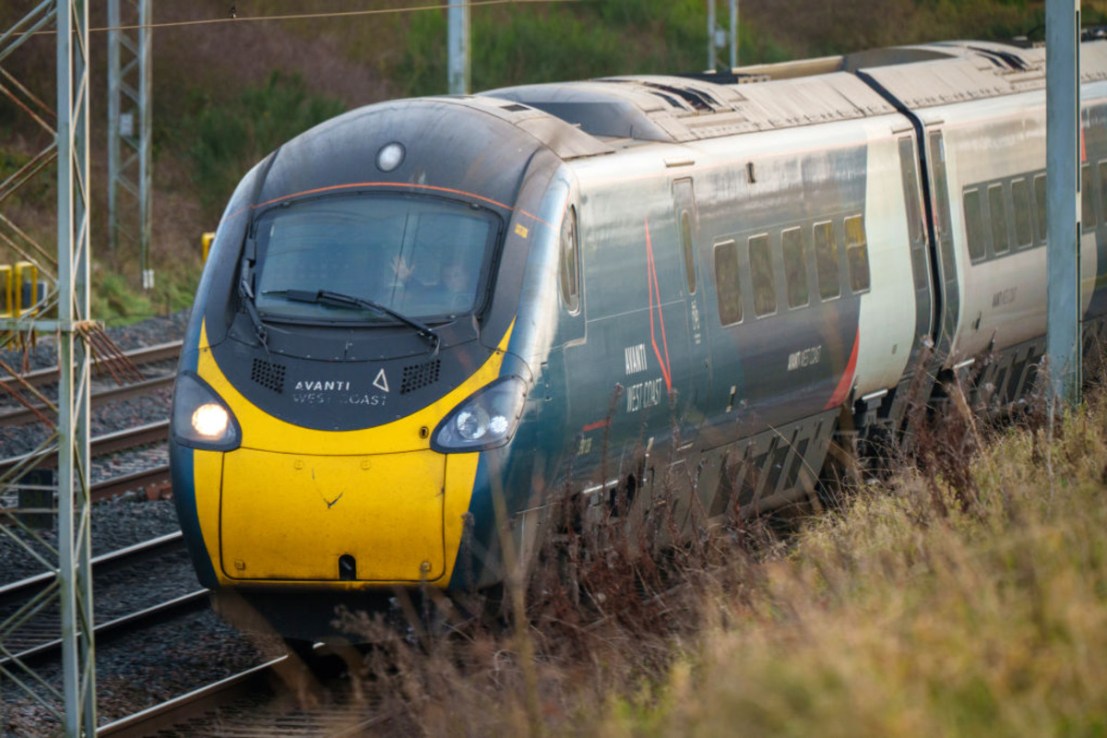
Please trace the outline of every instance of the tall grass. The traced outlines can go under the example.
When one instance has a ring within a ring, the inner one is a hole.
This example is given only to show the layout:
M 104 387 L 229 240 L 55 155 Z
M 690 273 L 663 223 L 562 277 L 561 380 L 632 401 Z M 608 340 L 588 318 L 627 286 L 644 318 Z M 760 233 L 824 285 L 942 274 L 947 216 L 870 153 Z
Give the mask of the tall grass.
M 752 598 L 737 607 L 725 592 L 712 596 L 705 609 L 725 613 L 725 621 L 710 628 L 664 681 L 668 707 L 642 706 L 617 724 L 635 732 L 644 726 L 696 735 L 715 735 L 739 726 L 746 735 L 897 736 L 935 735 L 1090 736 L 1107 732 L 1107 596 L 1107 500 L 1104 495 L 1107 416 L 1102 400 L 1065 418 L 1052 440 L 1044 430 L 1009 429 L 977 458 L 964 460 L 971 467 L 970 491 L 906 472 L 887 489 L 865 489 L 839 513 L 811 521 L 798 536 L 788 556 L 767 566 Z
M 574 549 L 574 537 L 528 591 L 529 615 L 514 622 L 514 635 L 475 625 L 442 602 L 432 617 L 411 615 L 406 630 L 356 613 L 346 615 L 346 624 L 378 645 L 362 660 L 351 660 L 359 685 L 393 717 L 381 734 L 478 735 L 494 731 L 524 734 L 759 736 L 1101 736 L 1107 734 L 1107 541 L 1107 404 L 1100 395 L 1050 429 L 1032 422 L 992 432 L 969 423 L 982 448 L 960 456 L 961 470 L 934 475 L 908 469 L 886 483 L 870 483 L 849 492 L 838 507 L 804 519 L 784 534 L 765 520 L 701 529 L 689 544 L 667 551 L 620 540 L 610 525 Z

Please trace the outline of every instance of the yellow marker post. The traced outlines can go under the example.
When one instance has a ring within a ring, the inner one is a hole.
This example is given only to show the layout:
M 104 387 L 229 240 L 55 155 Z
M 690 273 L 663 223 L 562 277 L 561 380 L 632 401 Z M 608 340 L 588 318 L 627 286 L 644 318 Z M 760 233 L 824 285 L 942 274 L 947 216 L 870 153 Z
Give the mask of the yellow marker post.
M 215 236 L 215 232 L 204 232 L 201 237 L 201 247 L 202 263 L 206 263 L 209 254 L 210 248 Z
M 14 316 L 13 273 L 12 265 L 0 265 L 0 318 L 10 318 Z
M 39 269 L 33 262 L 21 261 L 14 264 L 14 286 L 13 284 L 15 316 L 19 317 L 33 312 L 33 309 L 37 303 L 36 297 Z

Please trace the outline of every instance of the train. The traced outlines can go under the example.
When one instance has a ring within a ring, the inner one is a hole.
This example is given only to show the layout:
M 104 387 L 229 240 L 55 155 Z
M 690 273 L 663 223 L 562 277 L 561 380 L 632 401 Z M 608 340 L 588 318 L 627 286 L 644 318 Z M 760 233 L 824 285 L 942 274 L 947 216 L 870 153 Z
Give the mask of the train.
M 924 44 L 689 76 L 628 76 L 508 87 L 474 95 L 395 100 L 352 110 L 296 136 L 258 163 L 235 189 L 215 233 L 182 349 L 172 411 L 170 453 L 175 506 L 199 580 L 219 595 L 246 602 L 286 637 L 311 639 L 326 631 L 337 607 L 386 608 L 398 592 L 434 592 L 449 597 L 501 588 L 509 565 L 526 569 L 559 528 L 555 507 L 568 497 L 586 509 L 603 508 L 617 489 L 641 512 L 665 495 L 679 523 L 764 513 L 810 497 L 828 465 L 912 434 L 912 408 L 935 406 L 956 384 L 974 407 L 1000 412 L 1027 399 L 1039 374 L 1046 336 L 1046 170 L 1045 50 L 1024 45 L 962 41 Z M 1083 351 L 1097 353 L 1107 330 L 1107 41 L 1085 40 L 1081 44 L 1081 198 L 1080 269 Z

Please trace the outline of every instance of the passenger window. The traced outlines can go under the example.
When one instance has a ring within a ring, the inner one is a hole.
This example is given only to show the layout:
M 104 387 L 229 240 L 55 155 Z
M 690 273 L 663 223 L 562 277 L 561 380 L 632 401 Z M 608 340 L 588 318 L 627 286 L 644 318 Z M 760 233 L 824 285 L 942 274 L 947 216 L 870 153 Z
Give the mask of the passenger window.
M 1009 251 L 1009 243 L 1007 229 L 1007 220 L 1003 187 L 1000 183 L 988 187 L 990 223 L 993 249 L 996 254 L 1004 254 Z
M 846 218 L 844 222 L 846 242 L 846 254 L 849 265 L 851 288 L 854 292 L 860 292 L 868 290 L 870 286 L 870 279 L 869 262 L 863 217 L 859 215 Z
M 754 304 L 755 314 L 760 317 L 776 312 L 775 282 L 768 236 L 766 233 L 750 238 L 748 243 L 751 274 L 754 293 Z
M 976 262 L 985 258 L 987 249 L 984 219 L 979 191 L 975 189 L 970 189 L 965 191 L 963 198 L 969 253 L 972 261 Z
M 691 220 L 690 212 L 682 209 L 680 219 L 681 238 L 688 291 L 690 295 L 695 293 L 697 288 L 695 269 Z
M 839 247 L 830 221 L 815 224 L 813 230 L 816 255 L 817 274 L 820 296 L 823 301 L 840 297 Z
M 807 278 L 807 253 L 801 228 L 797 227 L 782 231 L 782 248 L 789 308 L 800 307 L 809 304 L 809 290 Z
M 1016 246 L 1021 249 L 1026 248 L 1032 245 L 1034 236 L 1031 220 L 1031 208 L 1029 187 L 1025 178 L 1018 178 L 1013 181 L 1011 186 L 1014 214 Z
M 1038 242 L 1044 244 L 1047 238 L 1047 228 L 1046 183 L 1046 178 L 1045 174 L 1039 174 L 1034 177 L 1034 184 L 1036 211 L 1036 221 Z
M 570 207 L 563 218 L 561 234 L 560 283 L 562 299 L 565 306 L 568 311 L 575 314 L 579 311 L 579 296 L 580 276 L 579 271 L 580 259 L 575 207 Z
M 1093 178 L 1090 165 L 1084 164 L 1081 170 L 1082 230 L 1087 231 L 1094 230 L 1096 225 L 1096 220 L 1094 190 Z
M 742 321 L 742 302 L 737 245 L 734 239 L 714 245 L 715 270 L 717 283 L 717 295 L 720 318 L 722 325 L 731 325 Z

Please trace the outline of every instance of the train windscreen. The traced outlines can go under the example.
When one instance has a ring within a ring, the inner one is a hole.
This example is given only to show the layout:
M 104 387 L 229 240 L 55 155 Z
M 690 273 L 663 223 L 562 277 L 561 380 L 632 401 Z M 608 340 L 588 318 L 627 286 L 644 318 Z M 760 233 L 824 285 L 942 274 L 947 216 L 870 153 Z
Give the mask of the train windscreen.
M 498 217 L 487 210 L 454 201 L 414 196 L 350 195 L 305 200 L 271 209 L 259 218 L 256 230 L 256 258 L 254 291 L 259 316 L 276 321 L 385 323 L 396 322 L 388 310 L 414 320 L 435 321 L 478 310 L 488 286 L 487 273 L 500 224 Z M 304 297 L 333 294 L 354 298 L 345 302 Z M 368 302 L 386 309 L 373 309 Z

